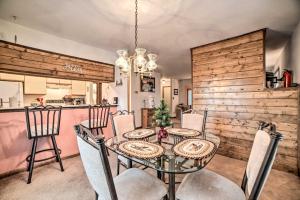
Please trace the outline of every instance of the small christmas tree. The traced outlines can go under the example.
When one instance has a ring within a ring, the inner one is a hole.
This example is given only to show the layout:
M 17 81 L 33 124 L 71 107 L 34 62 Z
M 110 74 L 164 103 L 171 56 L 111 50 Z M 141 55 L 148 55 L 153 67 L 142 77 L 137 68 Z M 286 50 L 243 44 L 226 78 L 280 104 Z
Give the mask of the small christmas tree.
M 172 125 L 170 118 L 171 117 L 167 105 L 164 101 L 165 100 L 161 100 L 160 105 L 157 109 L 156 107 L 155 113 L 153 118 L 154 118 L 156 125 L 157 126 L 163 128 Z

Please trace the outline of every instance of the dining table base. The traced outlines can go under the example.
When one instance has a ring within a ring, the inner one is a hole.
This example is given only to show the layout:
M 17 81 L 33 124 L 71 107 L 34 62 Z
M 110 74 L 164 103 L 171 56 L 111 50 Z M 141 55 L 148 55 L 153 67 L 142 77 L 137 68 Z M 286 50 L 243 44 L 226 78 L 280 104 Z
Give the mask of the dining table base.
M 175 183 L 176 185 L 175 178 L 175 173 L 169 173 L 168 175 L 169 179 L 168 177 L 169 181 L 169 200 L 175 200 Z

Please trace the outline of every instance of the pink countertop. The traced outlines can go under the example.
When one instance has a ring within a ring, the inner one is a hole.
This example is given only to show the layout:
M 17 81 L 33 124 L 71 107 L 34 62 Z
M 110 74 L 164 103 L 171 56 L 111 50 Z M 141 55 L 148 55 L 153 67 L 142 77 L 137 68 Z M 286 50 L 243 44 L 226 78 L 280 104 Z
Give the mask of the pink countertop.
M 29 140 L 27 137 L 25 119 L 25 112 L 2 112 L 0 115 L 0 175 L 8 174 L 18 170 L 25 169 L 27 165 L 26 158 L 30 153 L 32 145 L 33 140 Z M 83 121 L 88 119 L 88 109 L 78 109 L 66 109 L 62 110 L 61 123 L 60 133 L 59 136 L 56 136 L 57 146 L 62 150 L 61 157 L 63 158 L 69 156 L 75 155 L 79 153 L 77 145 L 76 136 L 74 130 L 74 125 L 78 124 Z M 38 146 L 37 150 L 48 148 L 52 148 L 52 144 L 48 138 L 41 138 L 38 142 Z M 108 127 L 104 129 L 104 134 L 107 139 L 113 135 L 111 122 L 109 119 Z M 37 159 L 48 157 L 51 154 L 48 152 L 43 152 L 36 156 Z M 111 107 L 111 112 L 115 112 L 117 107 Z

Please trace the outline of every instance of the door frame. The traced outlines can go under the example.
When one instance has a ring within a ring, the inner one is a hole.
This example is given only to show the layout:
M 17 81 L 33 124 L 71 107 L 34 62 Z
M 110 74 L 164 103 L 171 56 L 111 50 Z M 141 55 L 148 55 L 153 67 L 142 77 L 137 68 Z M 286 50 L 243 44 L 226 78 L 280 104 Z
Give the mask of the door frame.
M 192 88 L 187 88 L 186 91 L 186 98 L 187 102 L 186 100 L 187 103 L 187 107 L 188 105 L 191 109 L 192 107 L 193 106 L 188 104 L 189 100 L 188 102 L 189 96 L 188 95 L 188 91 L 191 90 L 192 94 L 192 105 L 193 103 L 193 92 Z
M 162 98 L 163 100 L 165 95 L 164 94 L 164 88 L 170 88 L 170 103 L 169 108 L 170 106 L 169 110 L 170 108 L 170 112 L 172 112 L 172 87 L 170 86 L 162 86 Z

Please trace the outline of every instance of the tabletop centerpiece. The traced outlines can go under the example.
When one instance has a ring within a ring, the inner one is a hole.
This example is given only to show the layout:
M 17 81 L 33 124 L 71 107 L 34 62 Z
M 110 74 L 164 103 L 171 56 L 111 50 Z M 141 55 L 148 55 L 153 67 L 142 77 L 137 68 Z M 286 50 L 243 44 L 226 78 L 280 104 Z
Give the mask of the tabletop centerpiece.
M 161 100 L 159 107 L 158 106 L 155 110 L 155 113 L 153 117 L 155 121 L 156 126 L 159 127 L 160 127 L 160 129 L 157 134 L 157 138 L 160 145 L 161 144 L 161 140 L 168 137 L 168 133 L 166 129 L 165 128 L 172 125 L 172 123 L 170 119 L 171 117 L 169 110 L 167 106 L 167 105 L 164 100 Z

